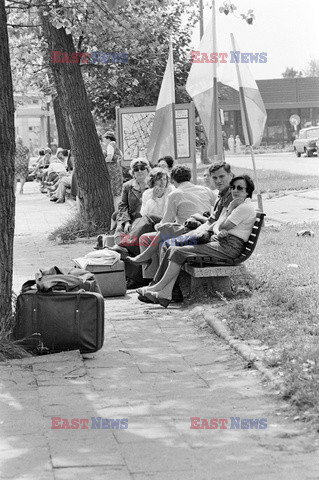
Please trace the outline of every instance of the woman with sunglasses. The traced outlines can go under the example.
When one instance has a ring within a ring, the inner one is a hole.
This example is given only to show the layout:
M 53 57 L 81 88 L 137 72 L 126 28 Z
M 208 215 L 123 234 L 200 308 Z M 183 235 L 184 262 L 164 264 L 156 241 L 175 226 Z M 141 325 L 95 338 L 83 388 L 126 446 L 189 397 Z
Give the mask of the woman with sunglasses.
M 211 224 L 207 222 L 199 227 L 198 232 L 192 231 L 193 241 L 190 236 L 188 240 L 190 244 L 183 246 L 183 237 L 176 238 L 169 241 L 169 246 L 163 246 L 163 250 L 162 261 L 156 273 L 153 281 L 154 285 L 136 290 L 139 294 L 139 300 L 148 303 L 152 302 L 167 307 L 171 300 L 173 288 L 182 267 L 188 258 L 193 256 L 204 255 L 220 260 L 234 259 L 240 255 L 251 233 L 256 217 L 256 212 L 251 202 L 252 195 L 254 190 L 254 184 L 251 178 L 247 175 L 233 177 L 230 183 L 233 199 L 226 210 L 225 208 L 217 221 Z M 207 243 L 198 245 L 196 242 L 196 234 L 205 232 L 211 232 L 212 236 Z
M 147 183 L 147 179 L 150 168 L 149 161 L 145 158 L 139 158 L 132 160 L 130 166 L 130 174 L 133 178 L 124 184 L 123 187 L 121 200 L 118 207 L 118 212 L 116 218 L 116 222 L 117 226 L 115 232 L 114 238 L 116 244 L 120 244 L 122 235 L 130 232 L 134 220 L 142 216 L 140 213 L 142 202 L 142 196 L 144 192 L 148 187 Z

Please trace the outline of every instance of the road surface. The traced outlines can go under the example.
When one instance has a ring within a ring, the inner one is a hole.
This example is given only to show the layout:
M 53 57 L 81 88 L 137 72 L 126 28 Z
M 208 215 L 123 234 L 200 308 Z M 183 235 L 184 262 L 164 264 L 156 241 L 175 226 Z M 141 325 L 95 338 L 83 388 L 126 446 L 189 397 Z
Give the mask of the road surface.
M 256 168 L 261 169 L 283 171 L 295 174 L 304 175 L 314 175 L 319 176 L 319 159 L 317 156 L 309 157 L 302 156 L 298 159 L 293 152 L 284 152 L 286 153 L 263 154 L 255 155 Z M 252 161 L 250 155 L 231 155 L 226 153 L 226 161 L 235 167 L 235 166 L 245 168 L 252 168 Z

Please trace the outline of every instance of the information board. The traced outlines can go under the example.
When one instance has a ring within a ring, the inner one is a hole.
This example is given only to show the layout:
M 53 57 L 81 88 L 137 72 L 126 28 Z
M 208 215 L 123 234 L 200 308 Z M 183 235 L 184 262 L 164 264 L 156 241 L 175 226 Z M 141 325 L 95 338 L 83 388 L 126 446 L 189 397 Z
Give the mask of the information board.
M 124 156 L 124 165 L 128 166 L 131 160 L 140 156 L 145 157 L 151 132 L 154 117 L 156 108 L 155 106 L 149 107 L 140 107 L 116 108 L 117 137 L 120 148 Z M 194 103 L 188 104 L 175 104 L 175 111 L 177 150 L 177 163 L 190 163 L 194 161 L 195 157 L 195 112 Z

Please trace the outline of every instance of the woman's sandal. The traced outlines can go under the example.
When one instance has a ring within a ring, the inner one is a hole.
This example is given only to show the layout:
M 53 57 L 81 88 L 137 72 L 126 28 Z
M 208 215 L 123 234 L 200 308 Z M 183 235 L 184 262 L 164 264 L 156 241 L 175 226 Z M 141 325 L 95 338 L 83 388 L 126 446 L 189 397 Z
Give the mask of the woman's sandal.
M 136 289 L 136 293 L 137 293 L 142 296 L 145 296 L 146 292 L 147 294 L 147 289 L 150 287 L 146 286 L 144 287 L 140 287 Z
M 159 297 L 157 292 L 146 292 L 144 295 L 144 297 L 148 299 L 154 303 L 154 304 L 158 304 L 164 307 L 166 309 L 171 302 L 171 299 L 163 298 Z
M 153 304 L 153 301 L 146 297 L 146 296 L 139 294 L 138 296 L 138 300 L 144 303 Z

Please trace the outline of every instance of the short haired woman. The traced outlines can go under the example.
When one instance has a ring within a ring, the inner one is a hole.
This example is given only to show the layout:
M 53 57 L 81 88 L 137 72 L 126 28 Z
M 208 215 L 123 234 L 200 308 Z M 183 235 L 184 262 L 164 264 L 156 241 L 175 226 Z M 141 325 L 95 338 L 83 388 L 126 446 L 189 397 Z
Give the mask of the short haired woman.
M 163 217 L 167 203 L 167 198 L 170 192 L 171 192 L 175 189 L 174 186 L 169 183 L 169 177 L 167 171 L 161 168 L 157 167 L 150 171 L 147 182 L 149 187 L 150 188 L 143 193 L 142 200 L 141 215 L 155 215 L 159 217 Z
M 174 165 L 174 159 L 170 156 L 164 156 L 158 160 L 158 164 L 157 166 L 164 169 L 168 171 L 169 175 Z

